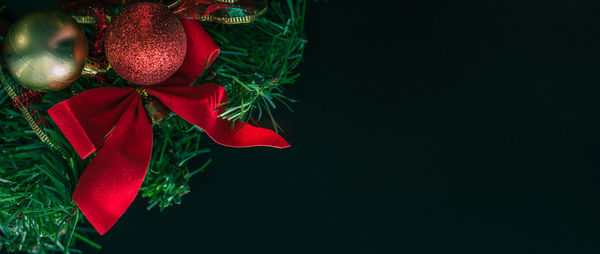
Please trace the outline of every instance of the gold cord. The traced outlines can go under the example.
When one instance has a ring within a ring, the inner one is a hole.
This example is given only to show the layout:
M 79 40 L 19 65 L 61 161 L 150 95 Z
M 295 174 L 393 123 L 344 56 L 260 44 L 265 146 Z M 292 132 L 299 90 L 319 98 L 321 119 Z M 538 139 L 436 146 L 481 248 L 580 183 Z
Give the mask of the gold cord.
M 183 0 L 177 0 L 177 1 L 171 4 L 167 5 L 168 8 L 171 9 L 177 6 L 183 2 Z
M 92 16 L 78 16 L 74 15 L 72 16 L 71 16 L 76 22 L 80 24 L 84 24 L 88 25 L 91 24 L 95 24 L 95 18 Z M 106 16 L 106 21 L 109 22 L 111 21 L 111 16 L 107 15 Z
M 58 148 L 52 143 L 47 135 L 40 127 L 35 121 L 26 106 L 19 103 L 15 103 L 34 132 L 40 139 L 43 142 L 58 152 Z M 3 72 L 0 70 L 0 80 L 5 90 L 11 98 L 14 102 L 18 97 L 14 90 L 6 78 Z

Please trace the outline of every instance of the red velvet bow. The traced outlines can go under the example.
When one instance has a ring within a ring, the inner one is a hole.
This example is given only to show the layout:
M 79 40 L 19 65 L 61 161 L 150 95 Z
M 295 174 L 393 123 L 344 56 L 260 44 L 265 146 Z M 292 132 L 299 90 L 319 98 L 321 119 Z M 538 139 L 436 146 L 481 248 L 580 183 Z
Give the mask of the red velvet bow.
M 48 112 L 81 157 L 85 158 L 97 150 L 97 154 L 84 171 L 73 194 L 73 199 L 87 218 L 100 234 L 107 232 L 125 211 L 134 199 L 140 188 L 148 168 L 152 152 L 152 126 L 144 109 L 141 96 L 134 88 L 103 87 L 89 90 L 53 106 Z M 202 129 L 216 142 L 223 145 L 234 147 L 267 146 L 279 148 L 289 147 L 288 143 L 276 133 L 270 130 L 238 122 L 232 130 L 230 122 L 218 117 L 222 110 L 215 110 L 227 97 L 225 90 L 217 84 L 209 84 L 189 86 L 216 57 L 219 52 L 218 47 L 198 22 L 189 20 L 182 20 L 186 32 L 188 47 L 184 62 L 176 74 L 160 86 L 149 86 L 145 88 L 146 92 L 157 99 L 179 116 Z

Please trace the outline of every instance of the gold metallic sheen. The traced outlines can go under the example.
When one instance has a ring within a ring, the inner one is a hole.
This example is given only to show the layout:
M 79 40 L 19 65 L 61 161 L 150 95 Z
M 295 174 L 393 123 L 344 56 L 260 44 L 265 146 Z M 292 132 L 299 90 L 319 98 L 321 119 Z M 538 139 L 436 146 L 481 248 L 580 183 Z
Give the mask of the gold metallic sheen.
M 77 23 L 82 24 L 95 24 L 95 17 L 91 16 L 77 16 L 73 15 L 72 17 Z
M 97 60 L 89 57 L 87 57 L 83 68 L 81 74 L 88 77 L 94 77 L 98 75 L 100 73 L 106 73 L 111 67 L 109 63 L 101 63 Z
M 61 12 L 53 10 L 34 12 L 23 17 L 12 25 L 6 37 L 3 51 L 6 64 L 9 72 L 17 81 L 21 85 L 26 88 L 39 91 L 46 91 L 59 90 L 66 87 L 78 78 L 84 65 L 88 50 L 88 45 L 86 37 L 83 31 L 72 17 Z
M 155 125 L 171 113 L 172 112 L 157 99 L 149 95 L 145 89 L 141 87 L 134 88 L 137 93 L 141 95 L 143 104 L 146 112 L 152 125 Z
M 179 0 L 175 1 L 175 2 L 168 5 L 167 7 L 170 9 L 171 9 L 177 6 L 183 2 L 183 0 Z
M 78 16 L 75 15 L 71 16 L 76 22 L 80 24 L 84 24 L 88 25 L 95 24 L 96 20 L 94 16 Z M 107 22 L 110 22 L 111 18 L 111 16 L 107 15 L 105 15 Z
M 165 118 L 165 117 L 169 115 L 171 111 L 165 106 L 157 99 L 152 98 L 148 102 L 144 104 L 144 107 L 152 125 L 156 124 Z

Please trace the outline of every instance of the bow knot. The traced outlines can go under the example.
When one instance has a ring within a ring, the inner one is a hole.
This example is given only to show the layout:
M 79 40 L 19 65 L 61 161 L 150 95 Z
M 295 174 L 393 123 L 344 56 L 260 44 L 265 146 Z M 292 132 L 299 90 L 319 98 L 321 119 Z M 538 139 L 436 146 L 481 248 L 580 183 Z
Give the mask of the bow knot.
M 138 94 L 142 96 L 142 98 L 144 101 L 148 101 L 150 98 L 147 92 L 144 88 L 138 87 L 136 88 L 135 89 L 135 90 Z

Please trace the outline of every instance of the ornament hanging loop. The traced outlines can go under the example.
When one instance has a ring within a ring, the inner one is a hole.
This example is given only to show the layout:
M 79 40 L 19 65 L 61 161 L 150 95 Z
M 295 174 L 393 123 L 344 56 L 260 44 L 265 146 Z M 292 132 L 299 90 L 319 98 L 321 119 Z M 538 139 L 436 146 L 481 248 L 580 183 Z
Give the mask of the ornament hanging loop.
M 104 73 L 106 73 L 111 67 L 109 63 L 101 63 L 97 60 L 88 56 L 85 60 L 85 64 L 82 70 L 81 74 L 88 77 L 95 77 L 99 74 Z
M 177 0 L 169 4 L 165 3 L 161 3 L 164 1 L 160 1 L 160 3 L 158 3 L 170 9 L 174 8 L 181 4 L 184 1 L 182 0 Z M 167 1 L 170 2 L 172 1 Z

